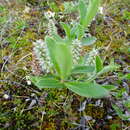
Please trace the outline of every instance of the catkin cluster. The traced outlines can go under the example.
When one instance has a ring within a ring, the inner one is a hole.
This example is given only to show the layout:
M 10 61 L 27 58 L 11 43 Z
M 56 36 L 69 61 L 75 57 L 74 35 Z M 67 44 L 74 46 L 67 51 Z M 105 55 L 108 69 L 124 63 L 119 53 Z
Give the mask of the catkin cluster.
M 89 52 L 87 56 L 85 61 L 85 65 L 89 66 L 90 65 L 95 65 L 95 59 L 97 54 L 98 56 L 98 50 L 94 48 L 93 50 Z
M 77 39 L 73 41 L 72 44 L 72 50 L 73 60 L 73 64 L 78 64 L 79 59 L 80 59 L 82 48 L 82 46 L 79 40 Z
M 33 50 L 35 54 L 38 61 L 39 61 L 40 67 L 41 67 L 43 72 L 48 73 L 50 72 L 50 69 L 52 66 L 50 59 L 49 52 L 47 46 L 47 44 L 42 40 L 40 39 L 35 42 L 33 42 L 34 46 Z
M 34 49 L 33 50 L 36 57 L 39 62 L 39 64 L 41 68 L 44 73 L 49 73 L 51 68 L 52 68 L 52 65 L 48 50 L 47 45 L 43 40 L 40 39 L 35 42 L 33 42 L 34 46 Z M 73 40 L 71 46 L 72 53 L 73 57 L 73 63 L 74 65 L 78 64 L 79 61 L 81 56 L 82 48 L 81 42 L 77 39 L 75 40 Z M 47 18 L 49 22 L 48 23 L 48 32 L 49 36 L 54 36 L 52 35 L 57 33 L 57 29 L 55 25 L 54 15 L 55 15 L 54 13 L 49 11 L 45 13 L 45 17 Z M 98 53 L 97 50 L 93 49 L 88 55 L 88 57 L 86 59 L 85 65 L 90 65 L 95 64 L 95 57 L 97 54 Z
M 52 35 L 57 33 L 57 28 L 56 28 L 54 20 L 50 19 L 48 25 L 48 33 L 51 37 Z
M 52 66 L 51 60 L 49 54 L 49 50 L 48 52 L 47 44 L 42 40 L 40 39 L 35 42 L 33 42 L 34 46 L 33 50 L 35 55 L 36 55 L 36 57 L 39 62 L 39 64 L 41 68 L 44 73 L 50 73 L 50 69 L 51 69 L 53 65 Z M 77 39 L 73 41 L 71 47 L 72 47 L 73 63 L 74 65 L 78 64 L 78 63 L 80 59 L 82 50 L 82 46 L 79 40 L 77 40 Z M 99 52 L 95 49 L 92 50 L 92 51 L 88 53 L 85 61 L 85 65 L 89 66 L 90 65 L 95 65 L 95 58 L 98 53 Z
M 50 11 L 48 11 L 44 13 L 45 17 L 48 21 L 48 27 L 47 31 L 49 36 L 53 36 L 52 35 L 57 33 L 57 29 L 55 25 L 56 23 L 54 16 L 55 16 L 55 13 Z

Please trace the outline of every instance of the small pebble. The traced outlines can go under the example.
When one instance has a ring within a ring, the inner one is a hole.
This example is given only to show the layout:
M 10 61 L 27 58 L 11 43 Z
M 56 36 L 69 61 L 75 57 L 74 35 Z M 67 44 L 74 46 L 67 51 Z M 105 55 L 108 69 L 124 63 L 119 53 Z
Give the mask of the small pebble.
M 5 94 L 4 94 L 3 98 L 5 99 L 9 99 L 9 95 Z
M 86 106 L 86 102 L 87 104 L 86 99 L 81 105 L 78 111 L 80 111 L 80 112 L 85 110 Z
M 45 115 L 47 113 L 44 111 L 43 110 L 42 115 Z
M 103 7 L 99 7 L 99 10 L 102 15 L 103 13 Z
M 109 116 L 108 114 L 107 119 L 112 119 L 112 116 Z
M 31 85 L 31 81 L 29 80 L 27 80 L 27 85 Z
M 94 119 L 90 116 L 84 116 L 84 118 L 88 121 Z

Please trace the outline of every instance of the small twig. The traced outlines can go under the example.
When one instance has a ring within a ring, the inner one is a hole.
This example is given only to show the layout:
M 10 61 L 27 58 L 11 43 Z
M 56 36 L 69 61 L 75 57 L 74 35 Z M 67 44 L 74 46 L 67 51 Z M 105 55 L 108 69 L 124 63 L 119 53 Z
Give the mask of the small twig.
M 15 95 L 12 97 L 21 98 L 30 98 L 27 96 L 15 96 Z
M 94 130 L 90 122 L 88 121 L 87 120 L 88 124 L 92 130 Z
M 108 52 L 111 46 L 112 42 L 112 38 L 110 36 L 110 40 L 111 40 L 108 46 L 106 48 L 105 46 L 105 51 Z M 108 55 L 105 55 L 104 60 L 105 61 L 107 56 Z
M 13 84 L 23 86 L 25 87 L 26 86 L 22 84 L 14 81 L 6 80 L 0 80 L 0 82 L 3 82 Z
M 31 109 L 38 107 L 36 106 L 30 108 L 24 109 L 23 109 L 22 113 L 29 110 L 33 110 Z
M 128 129 L 129 130 L 130 126 L 129 126 L 124 129 L 122 130 L 127 130 Z
M 42 130 L 42 125 L 44 114 L 42 113 L 41 121 L 40 130 Z
M 15 65 L 16 66 L 17 66 L 19 62 L 20 62 L 27 57 L 33 54 L 31 53 L 28 54 L 24 56 L 20 59 L 19 59 Z
M 75 122 L 71 123 L 74 125 L 77 125 L 79 127 L 87 127 L 84 125 L 82 125 Z
M 22 79 L 22 77 L 16 74 L 12 71 L 10 71 L 6 66 L 6 68 L 9 73 L 8 75 L 7 75 L 5 79 L 9 79 L 9 75 L 10 76 L 9 74 L 10 74 L 14 75 L 19 78 Z

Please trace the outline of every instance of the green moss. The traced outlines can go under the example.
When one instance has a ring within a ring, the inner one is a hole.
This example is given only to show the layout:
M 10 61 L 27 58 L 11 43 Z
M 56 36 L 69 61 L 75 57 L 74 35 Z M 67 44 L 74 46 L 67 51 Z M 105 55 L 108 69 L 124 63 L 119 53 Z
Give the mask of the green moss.
M 30 65 L 33 57 L 30 53 L 32 52 L 32 42 L 40 38 L 44 38 L 46 27 L 46 20 L 44 24 L 44 15 L 43 17 L 44 10 L 41 12 L 40 8 L 46 6 L 48 2 L 40 3 L 40 7 L 38 8 L 31 7 L 31 10 L 29 14 L 29 18 L 24 18 L 22 13 L 25 2 L 22 7 L 18 7 L 18 11 L 14 10 L 17 7 L 11 8 L 15 13 L 13 14 L 16 19 L 11 25 L 7 23 L 7 28 L 4 28 L 4 36 L 2 33 L 2 39 L 4 39 L 8 44 L 3 43 L 4 40 L 0 41 L 0 45 L 2 45 L 0 49 L 0 67 L 4 65 L 4 67 L 0 75 L 0 80 L 3 80 L 0 84 L 0 129 L 12 129 L 10 130 L 18 129 L 35 130 L 40 128 L 48 130 L 59 129 L 68 129 L 77 127 L 71 123 L 75 122 L 79 123 L 82 115 L 78 110 L 80 106 L 80 104 L 84 99 L 67 91 L 66 89 L 60 90 L 52 90 L 48 89 L 44 90 L 38 90 L 34 85 L 28 86 L 26 84 L 25 76 L 31 73 L 31 69 Z M 124 53 L 128 56 L 128 41 L 129 27 L 127 19 L 128 17 L 128 12 L 123 11 L 123 13 L 119 10 L 123 9 L 127 10 L 129 4 L 129 0 L 111 0 L 109 4 L 104 4 L 106 13 L 109 17 L 108 19 L 104 19 L 104 16 L 98 14 L 95 22 L 91 25 L 90 30 L 91 34 L 97 37 L 96 47 L 104 48 L 110 45 L 109 49 L 104 51 L 103 56 L 107 56 L 110 60 L 111 58 L 110 56 L 120 59 L 119 58 L 120 53 Z M 107 114 L 105 108 L 96 107 L 92 104 L 88 104 L 83 114 L 91 116 L 95 119 L 99 120 L 104 118 Z M 7 21 L 10 9 L 9 7 L 0 6 L 0 28 L 2 28 L 3 24 Z M 57 10 L 55 7 L 51 7 L 56 13 L 58 22 L 62 20 L 67 21 L 71 21 L 72 17 L 63 14 L 63 19 L 59 18 Z M 108 128 L 115 123 L 123 123 L 127 126 L 130 125 L 122 121 L 117 116 L 117 118 L 107 122 Z M 31 101 L 27 103 L 26 99 L 33 99 L 33 98 L 41 101 L 35 105 L 31 109 L 27 110 L 29 105 Z M 3 57 L 12 55 L 7 64 L 3 64 L 6 62 L 3 59 Z M 3 96 L 6 93 L 10 95 L 10 99 L 4 99 Z M 95 122 L 96 123 L 91 123 L 94 128 L 99 123 Z M 113 82 L 121 85 L 121 80 Z M 87 51 L 91 50 L 91 47 L 86 47 L 85 50 Z M 42 118 L 42 112 L 46 112 L 46 114 Z M 117 52 L 117 55 L 111 55 L 115 52 Z M 130 64 L 125 61 L 126 66 Z M 40 21 L 42 23 L 40 28 L 39 24 Z M 34 97 L 30 96 L 35 93 Z M 122 90 L 118 96 L 120 97 Z M 7 128 L 3 128 L 7 125 Z M 120 74 L 123 75 L 123 73 Z

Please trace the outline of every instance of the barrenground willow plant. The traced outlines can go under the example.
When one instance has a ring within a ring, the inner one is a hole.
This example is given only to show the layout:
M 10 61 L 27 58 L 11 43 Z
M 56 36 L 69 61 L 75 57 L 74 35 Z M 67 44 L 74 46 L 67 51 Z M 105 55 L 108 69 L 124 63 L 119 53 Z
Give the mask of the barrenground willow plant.
M 101 75 L 110 71 L 112 71 L 118 68 L 119 67 L 112 62 L 111 61 L 110 65 L 104 67 L 101 58 L 97 55 L 97 51 L 95 50 L 94 49 L 90 55 L 87 58 L 86 55 L 81 55 L 83 45 L 84 46 L 90 45 L 92 44 L 96 41 L 96 37 L 85 37 L 85 30 L 92 20 L 96 14 L 98 10 L 98 8 L 100 4 L 100 0 L 90 0 L 88 6 L 86 6 L 83 0 L 80 0 L 78 5 L 79 9 L 80 17 L 80 22 L 75 25 L 70 25 L 65 23 L 61 23 L 62 26 L 65 31 L 66 35 L 66 37 L 65 38 L 61 38 L 56 32 L 52 31 L 49 31 L 53 34 L 45 37 L 45 41 L 38 41 L 34 43 L 34 51 L 36 54 L 37 58 L 38 58 L 44 74 L 43 76 L 30 76 L 30 80 L 40 89 L 45 88 L 67 88 L 72 91 L 78 94 L 78 95 L 93 98 L 97 98 L 106 96 L 110 96 L 109 95 L 110 90 L 117 88 L 116 87 L 112 85 L 100 85 L 95 82 L 95 79 Z

